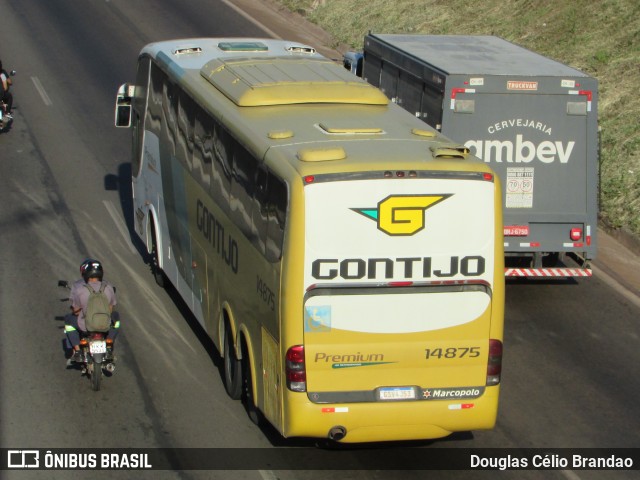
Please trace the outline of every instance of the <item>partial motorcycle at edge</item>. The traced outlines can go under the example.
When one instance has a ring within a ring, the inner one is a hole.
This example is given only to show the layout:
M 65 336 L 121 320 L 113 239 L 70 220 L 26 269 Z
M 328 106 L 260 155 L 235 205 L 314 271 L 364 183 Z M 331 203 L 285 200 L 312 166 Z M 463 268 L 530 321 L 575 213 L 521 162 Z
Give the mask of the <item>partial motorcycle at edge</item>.
M 4 132 L 10 125 L 13 121 L 13 117 L 8 111 L 8 106 L 2 97 L 0 97 L 0 132 Z M 8 73 L 9 77 L 15 76 L 17 72 L 13 70 Z

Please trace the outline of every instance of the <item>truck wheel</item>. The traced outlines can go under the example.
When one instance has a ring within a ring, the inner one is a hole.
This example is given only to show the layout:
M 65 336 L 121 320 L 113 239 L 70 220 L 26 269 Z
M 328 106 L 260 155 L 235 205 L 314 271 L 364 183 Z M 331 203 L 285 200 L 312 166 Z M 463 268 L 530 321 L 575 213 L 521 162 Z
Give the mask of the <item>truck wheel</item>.
M 543 269 L 544 268 L 552 268 L 557 266 L 559 261 L 559 252 L 553 252 L 543 257 L 542 262 Z

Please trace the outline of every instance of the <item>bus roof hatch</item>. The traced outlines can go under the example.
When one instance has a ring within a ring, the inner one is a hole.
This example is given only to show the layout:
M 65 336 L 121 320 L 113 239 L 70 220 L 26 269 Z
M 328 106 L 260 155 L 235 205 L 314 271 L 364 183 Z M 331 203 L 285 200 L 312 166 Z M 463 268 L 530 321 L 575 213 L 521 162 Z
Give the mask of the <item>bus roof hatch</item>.
M 354 76 L 330 60 L 287 58 L 266 59 L 252 58 L 218 59 L 213 60 L 204 65 L 200 72 L 202 76 L 238 106 L 258 106 L 321 103 L 334 103 L 380 105 L 388 105 L 388 99 L 381 91 Z

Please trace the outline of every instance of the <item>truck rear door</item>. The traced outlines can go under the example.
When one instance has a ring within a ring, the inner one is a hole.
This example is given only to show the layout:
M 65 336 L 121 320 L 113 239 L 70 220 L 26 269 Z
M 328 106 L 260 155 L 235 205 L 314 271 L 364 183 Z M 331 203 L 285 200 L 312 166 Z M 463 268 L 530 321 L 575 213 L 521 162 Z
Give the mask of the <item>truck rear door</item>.
M 571 245 L 570 230 L 575 227 L 583 228 L 595 220 L 596 203 L 595 180 L 596 158 L 588 159 L 597 152 L 589 150 L 590 141 L 595 146 L 595 139 L 590 139 L 589 117 L 596 114 L 591 111 L 590 92 L 566 89 L 561 93 L 546 94 L 539 82 L 514 82 L 513 90 L 496 91 L 487 82 L 483 85 L 473 88 L 451 89 L 451 104 L 445 104 L 442 133 L 469 147 L 473 154 L 483 159 L 502 178 L 505 236 L 514 235 L 522 237 L 520 242 L 510 242 L 510 251 L 535 246 L 547 251 L 564 251 Z M 582 237 L 579 251 L 587 250 L 586 238 Z M 508 227 L 516 227 L 512 233 Z

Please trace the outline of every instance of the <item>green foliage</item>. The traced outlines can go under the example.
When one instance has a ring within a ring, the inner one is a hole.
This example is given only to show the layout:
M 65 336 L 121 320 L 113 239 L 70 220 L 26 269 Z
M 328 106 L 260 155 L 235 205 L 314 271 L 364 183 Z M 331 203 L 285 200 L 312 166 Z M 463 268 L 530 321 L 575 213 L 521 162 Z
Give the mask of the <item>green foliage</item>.
M 275 0 L 291 10 L 300 13 L 332 35 L 335 49 L 361 49 L 364 35 L 370 31 L 378 33 L 473 34 L 495 35 L 571 66 L 597 78 L 599 82 L 599 121 L 601 129 L 601 206 L 603 215 L 614 225 L 627 228 L 640 236 L 640 100 L 640 3 L 636 0 L 486 0 L 481 3 L 465 0 L 284 0 Z

